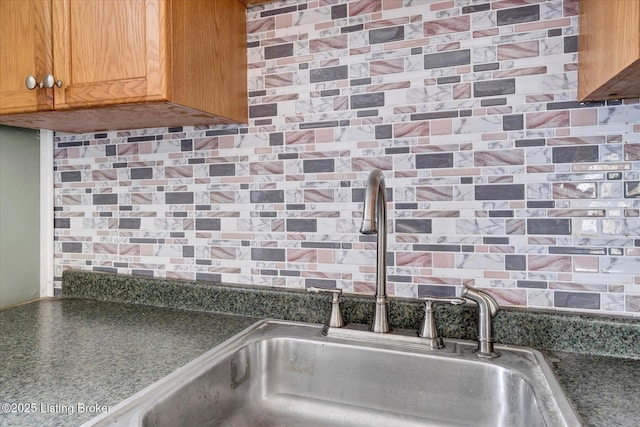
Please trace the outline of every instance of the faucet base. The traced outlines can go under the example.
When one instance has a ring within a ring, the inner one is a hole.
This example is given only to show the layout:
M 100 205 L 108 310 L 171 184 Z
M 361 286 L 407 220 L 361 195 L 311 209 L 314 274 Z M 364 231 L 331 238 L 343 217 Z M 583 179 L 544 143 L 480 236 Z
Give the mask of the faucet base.
M 388 318 L 387 305 L 387 300 L 386 296 L 377 296 L 374 309 L 374 317 L 372 325 L 370 331 L 378 333 L 387 333 L 391 331 L 389 324 Z

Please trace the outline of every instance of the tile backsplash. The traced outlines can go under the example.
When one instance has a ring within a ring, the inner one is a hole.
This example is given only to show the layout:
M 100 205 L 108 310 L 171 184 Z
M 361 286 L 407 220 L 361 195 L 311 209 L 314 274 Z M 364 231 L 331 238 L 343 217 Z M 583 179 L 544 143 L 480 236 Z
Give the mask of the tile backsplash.
M 359 235 L 364 187 L 369 170 L 378 167 L 384 172 L 388 193 L 388 291 L 391 296 L 453 295 L 463 283 L 488 289 L 502 305 L 640 316 L 640 104 L 637 99 L 581 104 L 577 102 L 578 0 L 353 0 L 286 0 L 248 9 L 249 126 L 213 126 L 131 130 L 83 135 L 55 135 L 55 250 L 57 279 L 68 268 L 279 287 L 339 287 L 352 294 L 375 292 L 375 236 Z

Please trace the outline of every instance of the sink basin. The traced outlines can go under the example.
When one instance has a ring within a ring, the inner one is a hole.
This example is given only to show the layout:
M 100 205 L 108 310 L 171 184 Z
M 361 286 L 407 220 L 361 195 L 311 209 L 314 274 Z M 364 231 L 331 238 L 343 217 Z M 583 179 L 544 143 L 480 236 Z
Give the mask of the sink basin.
M 479 359 L 474 353 L 476 342 L 445 340 L 445 349 L 430 351 L 417 337 L 406 334 L 375 334 L 364 330 L 327 328 L 314 324 L 268 320 L 259 322 L 116 406 L 109 412 L 90 421 L 86 426 L 310 426 L 509 426 L 577 426 L 581 424 L 542 354 L 536 350 L 495 345 L 500 357 L 490 360 Z

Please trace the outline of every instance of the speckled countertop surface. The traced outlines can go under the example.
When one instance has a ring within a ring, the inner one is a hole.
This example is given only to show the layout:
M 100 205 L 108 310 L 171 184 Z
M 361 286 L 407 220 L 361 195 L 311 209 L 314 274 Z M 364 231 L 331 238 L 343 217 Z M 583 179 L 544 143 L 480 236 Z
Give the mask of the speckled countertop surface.
M 65 272 L 62 298 L 47 299 L 0 311 L 0 403 L 13 404 L 9 412 L 0 410 L 0 426 L 78 425 L 90 419 L 105 407 L 112 406 L 188 362 L 259 319 L 268 317 L 321 323 L 329 313 L 328 297 L 302 292 L 173 281 L 81 272 Z M 499 343 L 530 346 L 542 349 L 550 356 L 563 388 L 587 426 L 637 426 L 640 416 L 640 324 L 637 320 L 512 310 L 502 310 L 496 319 L 496 336 Z M 438 325 L 444 337 L 472 339 L 475 332 L 475 307 L 438 306 Z M 416 328 L 420 320 L 421 306 L 412 301 L 392 300 L 390 314 L 392 327 Z M 346 297 L 343 304 L 346 321 L 356 323 L 369 323 L 371 314 L 371 299 Z
M 114 405 L 185 364 L 256 321 L 255 318 L 132 305 L 100 301 L 73 299 L 50 299 L 37 301 L 0 312 L 0 426 L 76 426 L 91 419 L 107 407 Z

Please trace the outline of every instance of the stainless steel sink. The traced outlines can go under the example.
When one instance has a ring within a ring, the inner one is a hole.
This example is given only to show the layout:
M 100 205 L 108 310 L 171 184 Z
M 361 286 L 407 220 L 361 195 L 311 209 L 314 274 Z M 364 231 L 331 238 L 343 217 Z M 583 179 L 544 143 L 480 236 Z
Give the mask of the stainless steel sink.
M 279 321 L 261 321 L 118 405 L 110 411 L 89 422 L 87 426 L 348 426 L 509 426 L 580 426 L 579 421 L 542 354 L 535 350 L 495 345 L 500 357 L 491 360 L 481 359 L 474 354 L 475 342 L 445 340 L 445 349 L 429 352 L 416 336 L 377 334 L 366 331 L 332 328 L 326 336 L 321 325 Z

